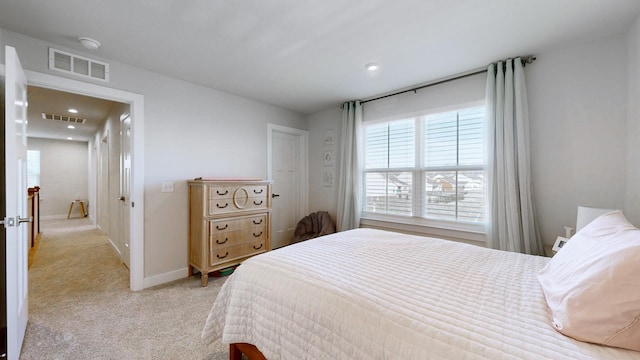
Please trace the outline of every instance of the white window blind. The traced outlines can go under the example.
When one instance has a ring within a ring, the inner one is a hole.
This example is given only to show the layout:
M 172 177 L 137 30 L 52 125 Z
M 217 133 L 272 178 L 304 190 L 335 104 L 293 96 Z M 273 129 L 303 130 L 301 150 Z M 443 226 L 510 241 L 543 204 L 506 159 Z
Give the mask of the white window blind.
M 412 173 L 415 166 L 415 119 L 406 119 L 387 123 L 373 125 L 366 127 L 365 157 L 366 161 L 365 187 L 366 199 L 365 203 L 366 211 L 412 216 Z
M 484 132 L 484 107 L 474 107 L 465 109 L 369 125 L 365 127 L 365 141 L 364 212 L 470 222 L 485 222 L 485 215 Z

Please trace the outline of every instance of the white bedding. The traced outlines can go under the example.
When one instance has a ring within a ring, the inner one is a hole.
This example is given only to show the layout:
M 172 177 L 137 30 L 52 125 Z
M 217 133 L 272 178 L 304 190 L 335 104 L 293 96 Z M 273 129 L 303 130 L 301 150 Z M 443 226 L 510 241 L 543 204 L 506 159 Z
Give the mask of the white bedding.
M 253 257 L 243 263 L 225 283 L 213 305 L 202 333 L 203 342 L 209 343 L 221 337 L 223 343 L 250 343 L 258 347 L 268 359 L 564 359 L 640 359 L 640 353 L 579 342 L 556 332 L 551 326 L 550 314 L 536 276 L 549 258 L 497 251 L 438 239 L 411 236 L 369 229 L 358 229 L 313 239 Z

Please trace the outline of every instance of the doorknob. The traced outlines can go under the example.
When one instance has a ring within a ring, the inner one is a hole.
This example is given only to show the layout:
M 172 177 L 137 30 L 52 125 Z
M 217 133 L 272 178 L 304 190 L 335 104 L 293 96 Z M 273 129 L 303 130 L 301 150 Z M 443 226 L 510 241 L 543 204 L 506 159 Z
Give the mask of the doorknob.
M 123 201 L 125 201 L 126 198 L 124 196 L 120 196 L 119 198 L 118 196 L 118 200 Z
M 16 217 L 18 224 L 31 222 L 33 221 L 33 217 L 23 218 L 22 219 L 19 215 Z
M 281 195 L 277 194 L 272 193 L 271 197 L 272 195 L 272 198 L 278 197 Z

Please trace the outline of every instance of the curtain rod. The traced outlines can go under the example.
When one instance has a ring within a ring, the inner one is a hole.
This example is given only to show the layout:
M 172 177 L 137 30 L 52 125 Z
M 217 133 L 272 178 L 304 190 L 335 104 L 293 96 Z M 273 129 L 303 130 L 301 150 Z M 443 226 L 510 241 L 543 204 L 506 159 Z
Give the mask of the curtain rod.
M 361 104 L 386 98 L 402 94 L 409 92 L 416 92 L 421 89 L 444 83 L 451 81 L 460 79 L 483 73 L 487 72 L 489 69 L 482 69 L 459 75 L 431 83 L 423 85 L 413 88 L 396 92 L 394 93 L 381 96 L 371 99 L 361 101 Z M 536 56 L 522 56 L 521 59 L 522 65 L 525 66 L 532 63 L 536 60 Z

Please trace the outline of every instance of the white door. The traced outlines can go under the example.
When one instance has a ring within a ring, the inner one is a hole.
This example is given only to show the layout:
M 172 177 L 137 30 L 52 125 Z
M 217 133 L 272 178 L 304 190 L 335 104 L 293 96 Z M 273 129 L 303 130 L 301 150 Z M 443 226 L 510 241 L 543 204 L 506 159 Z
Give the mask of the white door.
M 272 187 L 272 249 L 291 244 L 293 240 L 293 236 L 297 223 L 304 215 L 301 195 L 303 188 L 303 160 L 302 155 L 307 152 L 300 149 L 301 143 L 299 134 L 280 131 L 271 131 L 271 178 L 273 182 Z
M 121 261 L 130 269 L 130 215 L 131 201 L 130 197 L 131 181 L 131 118 L 128 114 L 121 118 L 120 129 L 120 193 L 120 237 L 122 242 L 121 257 Z
M 26 77 L 23 71 L 15 49 L 7 46 L 5 50 L 5 170 L 6 217 L 4 219 L 6 248 L 7 321 L 7 353 L 8 359 L 18 359 L 25 333 L 28 317 L 28 282 L 27 273 L 28 251 L 27 228 L 28 224 L 27 209 L 26 155 L 27 151 L 26 125 L 27 121 L 27 92 Z

